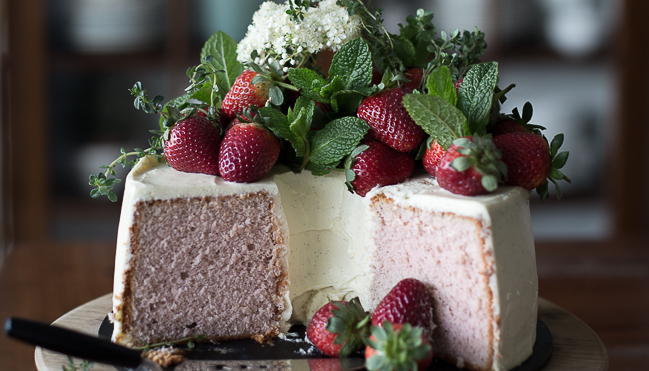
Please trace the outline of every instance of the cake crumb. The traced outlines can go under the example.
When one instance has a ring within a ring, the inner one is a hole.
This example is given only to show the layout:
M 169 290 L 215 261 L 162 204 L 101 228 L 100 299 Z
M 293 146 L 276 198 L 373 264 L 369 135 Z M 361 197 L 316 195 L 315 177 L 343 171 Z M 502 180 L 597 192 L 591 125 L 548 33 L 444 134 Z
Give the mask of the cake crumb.
M 183 350 L 171 347 L 165 347 L 157 349 L 150 350 L 143 352 L 142 355 L 147 358 L 163 367 L 167 367 L 178 364 L 186 360 L 185 355 L 184 357 L 185 352 Z

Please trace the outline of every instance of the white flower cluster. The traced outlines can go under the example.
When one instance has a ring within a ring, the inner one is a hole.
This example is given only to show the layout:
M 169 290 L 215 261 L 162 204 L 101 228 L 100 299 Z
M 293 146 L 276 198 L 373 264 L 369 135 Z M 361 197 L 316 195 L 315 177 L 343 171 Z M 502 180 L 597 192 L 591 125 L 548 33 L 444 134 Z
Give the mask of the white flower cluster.
M 238 45 L 237 52 L 239 61 L 243 62 L 250 61 L 252 52 L 256 51 L 255 63 L 262 65 L 276 61 L 288 71 L 288 66 L 295 66 L 301 62 L 308 53 L 314 54 L 326 48 L 336 51 L 346 42 L 360 36 L 361 22 L 358 16 L 349 16 L 346 9 L 337 5 L 335 0 L 321 0 L 316 8 L 309 8 L 304 14 L 304 18 L 298 22 L 294 21 L 288 13 L 289 7 L 288 1 L 284 4 L 277 4 L 271 1 L 265 1 L 254 15 L 245 37 Z

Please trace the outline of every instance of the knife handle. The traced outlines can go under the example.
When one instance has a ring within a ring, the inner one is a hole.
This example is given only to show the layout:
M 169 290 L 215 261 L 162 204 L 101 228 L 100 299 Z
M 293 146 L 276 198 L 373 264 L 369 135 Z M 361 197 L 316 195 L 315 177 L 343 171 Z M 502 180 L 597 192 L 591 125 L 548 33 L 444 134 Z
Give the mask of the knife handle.
M 24 319 L 8 318 L 5 324 L 5 334 L 10 337 L 54 351 L 95 362 L 130 368 L 135 368 L 143 361 L 139 352 L 113 343 L 109 341 L 64 328 Z

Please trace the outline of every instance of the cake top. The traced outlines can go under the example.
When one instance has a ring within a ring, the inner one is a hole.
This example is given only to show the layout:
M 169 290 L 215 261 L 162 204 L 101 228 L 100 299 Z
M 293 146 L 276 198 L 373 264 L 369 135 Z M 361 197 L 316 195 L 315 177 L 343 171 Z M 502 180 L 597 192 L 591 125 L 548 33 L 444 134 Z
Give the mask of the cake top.
M 387 32 L 382 23 L 382 11 L 359 0 L 290 0 L 282 4 L 266 1 L 254 15 L 245 38 L 238 43 L 220 30 L 207 40 L 202 50 L 200 63 L 188 70 L 189 84 L 184 94 L 165 102 L 162 96 L 149 97 L 139 81 L 130 91 L 135 98 L 135 107 L 162 117 L 148 148 L 124 152 L 103 171 L 90 177 L 93 198 L 104 194 L 114 202 L 115 166 L 133 164 L 145 156 L 152 156 L 179 171 L 218 176 L 227 182 L 255 183 L 279 163 L 297 172 L 307 170 L 318 176 L 334 172 L 341 172 L 350 191 L 364 197 L 373 188 L 405 182 L 416 168 L 423 168 L 445 189 L 453 193 L 472 196 L 492 192 L 504 184 L 535 190 L 543 199 L 549 196 L 548 181 L 555 184 L 557 196 L 562 197 L 557 180 L 571 181 L 560 170 L 567 160 L 568 152 L 558 152 L 564 138 L 560 133 L 549 143 L 542 133 L 544 127 L 530 123 L 533 108 L 529 102 L 521 109 L 502 114 L 500 106 L 515 85 L 499 86 L 498 62 L 480 60 L 487 45 L 481 30 L 438 32 L 433 22 L 433 13 L 421 9 L 401 23 L 398 35 Z

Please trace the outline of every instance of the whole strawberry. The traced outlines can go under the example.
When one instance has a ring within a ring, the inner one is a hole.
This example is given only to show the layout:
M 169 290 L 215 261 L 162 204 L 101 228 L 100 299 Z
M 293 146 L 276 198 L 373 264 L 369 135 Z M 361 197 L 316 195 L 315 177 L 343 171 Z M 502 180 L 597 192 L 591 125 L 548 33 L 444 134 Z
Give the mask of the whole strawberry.
M 424 168 L 431 176 L 436 177 L 439 163 L 446 151 L 438 144 L 437 140 L 433 139 L 430 144 L 427 148 L 422 158 Z
M 541 136 L 526 132 L 511 132 L 494 137 L 493 141 L 502 154 L 501 160 L 507 165 L 508 173 L 507 184 L 519 186 L 529 190 L 535 189 L 546 181 L 549 173 L 550 167 L 549 146 L 546 140 Z
M 252 182 L 262 177 L 271 169 L 278 159 L 281 147 L 279 140 L 264 127 L 256 123 L 241 123 L 230 128 L 227 132 L 222 142 L 219 154 L 219 171 L 224 180 L 242 183 L 247 182 Z
M 357 116 L 365 120 L 371 128 L 368 134 L 373 138 L 377 139 L 400 152 L 408 152 L 418 147 L 424 139 L 425 135 L 424 130 L 413 121 L 404 107 L 402 101 L 403 98 L 409 91 L 403 88 L 391 88 L 366 98 L 362 102 L 358 108 L 357 112 Z
M 269 90 L 271 85 L 270 81 L 263 81 L 253 85 L 252 80 L 259 74 L 251 70 L 246 70 L 236 79 L 233 85 L 224 98 L 221 104 L 221 109 L 224 116 L 229 120 L 235 119 L 237 115 L 247 109 L 252 105 L 258 107 L 263 107 L 268 100 L 269 94 Z
M 202 173 L 212 175 L 219 175 L 219 156 L 220 134 L 219 129 L 210 121 L 206 117 L 193 115 L 177 122 L 170 130 L 168 139 L 164 143 L 164 151 L 165 157 L 170 166 L 175 169 L 183 172 Z
M 307 338 L 314 345 L 324 354 L 334 357 L 344 357 L 349 355 L 353 352 L 362 348 L 365 339 L 369 334 L 369 317 L 362 307 L 357 297 L 349 301 L 335 301 L 327 303 L 316 312 L 307 326 L 306 331 Z
M 561 192 L 556 180 L 565 180 L 570 183 L 569 178 L 558 170 L 564 166 L 568 156 L 568 151 L 556 154 L 563 141 L 563 134 L 558 135 L 553 141 L 551 149 L 546 138 L 540 135 L 527 132 L 511 132 L 494 137 L 493 141 L 502 154 L 502 161 L 506 164 L 508 176 L 506 183 L 512 185 L 519 186 L 529 190 L 536 189 L 543 201 L 547 196 L 548 179 L 554 183 L 557 190 L 557 196 L 561 198 Z
M 483 194 L 495 190 L 507 173 L 506 165 L 500 159 L 500 153 L 491 140 L 478 136 L 464 137 L 456 139 L 440 161 L 437 170 L 437 181 L 441 187 L 453 193 L 468 196 Z
M 385 186 L 400 183 L 408 179 L 414 170 L 415 162 L 413 158 L 409 154 L 396 151 L 381 142 L 372 139 L 368 139 L 363 141 L 359 148 L 365 148 L 362 152 L 358 153 L 353 152 L 345 163 L 348 182 L 348 186 L 357 194 L 363 197 L 372 189 L 377 186 Z
M 418 327 L 414 327 L 409 324 L 392 324 L 387 320 L 382 327 L 373 326 L 365 353 L 366 361 L 365 365 L 368 370 L 395 371 L 409 370 L 410 371 L 426 371 L 432 362 L 433 352 L 432 347 L 423 334 L 422 329 Z
M 372 318 L 372 325 L 377 326 L 381 326 L 386 320 L 393 324 L 402 324 L 409 323 L 413 326 L 417 326 L 421 328 L 425 337 L 431 338 L 433 329 L 433 312 L 430 294 L 423 282 L 413 278 L 407 278 L 397 283 L 381 301 L 374 311 Z

